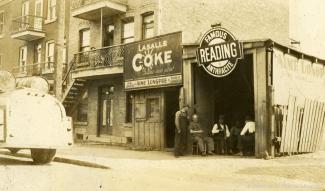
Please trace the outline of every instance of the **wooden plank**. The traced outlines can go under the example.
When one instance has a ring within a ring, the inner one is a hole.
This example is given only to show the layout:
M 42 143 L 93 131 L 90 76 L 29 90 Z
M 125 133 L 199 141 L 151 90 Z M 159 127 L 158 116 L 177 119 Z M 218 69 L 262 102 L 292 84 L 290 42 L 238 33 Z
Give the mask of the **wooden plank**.
M 295 97 L 290 96 L 289 98 L 288 111 L 288 115 L 286 129 L 285 131 L 286 133 L 284 149 L 284 152 L 290 152 L 292 133 L 292 126 L 294 115 L 295 101 L 296 101 Z
M 296 136 L 297 145 L 296 150 L 297 154 L 299 152 L 300 140 L 301 139 L 302 125 L 303 121 L 304 109 L 305 106 L 304 106 L 300 108 L 299 109 L 299 117 L 298 124 L 298 128 Z
M 321 126 L 321 131 L 320 131 L 317 143 L 317 147 L 316 150 L 320 150 L 321 147 L 324 134 L 325 124 L 325 105 L 324 103 L 324 108 L 322 112 L 321 124 L 320 128 Z
M 154 128 L 155 132 L 154 131 L 155 143 L 156 147 L 159 148 L 161 147 L 160 132 L 160 128 L 159 124 L 155 124 Z
M 311 136 L 313 128 L 315 117 L 315 115 L 317 107 L 317 102 L 313 100 L 312 101 L 311 114 L 309 118 L 308 131 L 307 129 L 305 150 L 306 152 L 310 152 L 310 146 Z
M 149 129 L 149 143 L 150 147 L 156 147 L 155 142 L 155 137 L 154 132 L 155 134 L 155 129 L 156 123 L 152 123 Z
M 284 147 L 286 138 L 286 134 L 287 118 L 288 110 L 287 106 L 284 106 L 284 114 L 282 127 L 281 140 L 280 152 L 283 153 L 284 151 Z
M 293 123 L 292 140 L 291 144 L 291 148 L 290 152 L 295 153 L 297 152 L 298 140 L 299 123 L 300 109 L 301 108 L 297 105 L 295 105 L 295 111 Z
M 161 106 L 160 109 L 160 119 L 159 123 L 161 135 L 160 134 L 161 142 L 161 149 L 164 149 L 166 145 L 165 144 L 165 122 L 164 124 L 165 118 L 165 111 L 166 113 L 165 104 L 165 99 L 163 91 L 160 91 L 160 95 L 161 99 L 159 100 L 161 100 L 160 105 Z
M 319 102 L 319 108 L 317 112 L 317 117 L 315 123 L 316 123 L 315 126 L 314 134 L 312 143 L 313 143 L 311 148 L 312 152 L 315 152 L 317 147 L 318 140 L 319 134 L 321 130 L 321 127 L 322 123 L 321 125 L 322 120 L 321 122 L 322 113 L 324 105 L 322 102 Z
M 311 103 L 309 99 L 306 99 L 305 101 L 305 105 L 303 118 L 300 137 L 300 141 L 299 145 L 298 152 L 305 152 L 305 150 L 306 134 L 308 126 L 307 126 L 309 118 L 310 112 Z
M 313 148 L 315 143 L 316 133 L 317 128 L 317 124 L 319 116 L 320 106 L 321 108 L 321 103 L 317 101 L 315 101 L 316 105 L 314 117 L 312 129 L 310 136 L 310 139 L 309 152 L 314 152 Z

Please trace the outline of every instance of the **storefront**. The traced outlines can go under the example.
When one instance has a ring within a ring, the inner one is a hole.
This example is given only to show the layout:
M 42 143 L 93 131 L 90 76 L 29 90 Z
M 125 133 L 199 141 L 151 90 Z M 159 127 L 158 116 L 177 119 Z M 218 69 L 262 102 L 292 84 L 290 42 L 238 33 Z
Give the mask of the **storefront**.
M 175 127 L 174 122 L 174 114 L 179 108 L 180 88 L 183 82 L 182 69 L 182 58 L 181 33 L 178 32 L 126 45 L 124 72 L 124 87 L 132 101 L 131 105 L 134 115 L 132 115 L 133 133 L 133 142 L 136 147 L 142 147 L 150 149 L 161 149 L 170 148 L 174 146 Z

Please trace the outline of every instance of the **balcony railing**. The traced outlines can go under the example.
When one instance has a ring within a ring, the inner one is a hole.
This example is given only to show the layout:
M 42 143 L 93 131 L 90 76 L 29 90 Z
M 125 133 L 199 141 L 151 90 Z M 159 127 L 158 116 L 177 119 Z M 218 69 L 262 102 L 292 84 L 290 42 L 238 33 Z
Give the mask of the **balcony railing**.
M 72 3 L 71 8 L 74 9 L 80 8 L 80 7 L 88 5 L 102 1 L 106 1 L 104 0 L 73 0 Z M 122 4 L 126 5 L 127 4 L 127 0 L 109 0 L 111 2 Z M 107 0 L 105 0 L 107 1 L 109 1 Z
M 54 71 L 54 63 L 52 62 L 46 62 L 44 63 L 39 63 L 28 65 L 16 67 L 12 69 L 12 73 L 16 76 L 39 76 L 44 74 L 53 73 Z
M 114 46 L 106 47 L 101 49 L 97 49 L 83 52 L 80 52 L 74 55 L 75 57 L 75 69 L 87 69 L 98 68 L 114 66 L 123 65 L 124 57 L 124 45 L 117 45 L 119 46 Z
M 22 16 L 17 18 L 12 21 L 11 29 L 13 38 L 17 38 L 23 40 L 33 40 L 45 37 L 45 33 L 43 29 L 43 24 L 44 20 L 42 17 L 30 15 L 25 15 L 27 16 Z

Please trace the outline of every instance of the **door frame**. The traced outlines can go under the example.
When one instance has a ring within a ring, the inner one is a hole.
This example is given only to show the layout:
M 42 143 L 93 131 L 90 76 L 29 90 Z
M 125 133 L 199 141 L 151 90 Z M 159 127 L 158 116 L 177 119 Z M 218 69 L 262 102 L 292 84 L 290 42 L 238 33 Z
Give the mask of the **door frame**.
M 103 117 L 102 110 L 102 91 L 104 87 L 109 87 L 107 88 L 114 87 L 114 86 L 110 84 L 105 84 L 97 87 L 98 94 L 97 105 L 98 110 L 97 115 L 97 130 L 96 134 L 98 138 L 99 137 L 105 135 L 111 135 L 112 133 L 112 128 L 111 131 L 111 132 L 109 131 L 106 133 L 101 134 L 102 120 L 102 115 Z M 111 128 L 113 127 L 113 124 L 108 125 L 111 126 L 108 128 Z M 108 103 L 106 104 L 111 104 L 111 101 Z M 112 122 L 110 118 L 110 122 L 113 123 L 113 120 Z M 113 105 L 114 103 L 114 98 L 113 100 Z M 113 95 L 109 95 L 107 96 L 111 96 Z M 108 100 L 112 100 L 112 97 L 111 99 Z M 109 112 L 113 112 L 113 109 L 112 111 Z M 110 94 L 112 94 L 111 92 Z M 111 108 L 110 109 L 111 111 Z

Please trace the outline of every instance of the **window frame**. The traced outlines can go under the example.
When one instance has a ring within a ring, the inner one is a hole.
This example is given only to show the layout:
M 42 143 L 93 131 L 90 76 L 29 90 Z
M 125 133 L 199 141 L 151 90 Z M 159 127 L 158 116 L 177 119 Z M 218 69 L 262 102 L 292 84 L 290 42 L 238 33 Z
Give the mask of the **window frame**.
M 142 39 L 146 39 L 151 38 L 155 36 L 155 30 L 154 32 L 155 28 L 155 15 L 153 11 L 149 11 L 151 12 L 147 12 L 143 14 L 142 15 Z M 145 22 L 145 18 L 152 16 L 152 21 L 151 21 L 148 23 Z M 147 36 L 148 32 L 147 34 L 148 29 L 152 29 L 153 30 L 152 32 L 152 36 Z M 149 26 L 151 27 L 148 27 Z
M 121 42 L 122 44 L 134 42 L 135 40 L 135 25 L 134 18 L 132 17 L 130 18 L 124 19 L 122 22 L 122 27 L 121 38 Z M 128 24 L 133 24 L 133 35 L 129 36 L 125 36 L 125 26 Z M 131 41 L 127 41 L 129 40 L 131 39 Z
M 91 45 L 90 40 L 91 37 L 90 28 L 86 28 L 79 30 L 79 52 L 82 52 L 89 51 L 91 46 L 90 47 L 90 43 Z M 88 35 L 89 35 L 88 39 L 89 39 L 88 45 L 85 46 L 83 43 L 84 42 L 83 39 L 85 31 L 88 31 Z
M 57 1 L 55 0 L 48 0 L 47 5 L 47 22 L 55 21 L 57 18 L 57 12 L 56 14 L 57 8 L 56 10 Z M 53 4 L 51 3 L 54 2 Z M 53 10 L 54 8 L 54 12 Z
M 4 10 L 0 10 L 0 16 L 2 13 L 3 17 L 2 15 L 3 20 L 1 21 L 0 19 L 0 38 L 4 33 L 5 19 L 5 11 Z
M 26 44 L 25 46 L 23 46 L 19 47 L 19 71 L 22 72 L 26 72 L 27 68 L 27 62 L 28 56 L 27 52 L 28 54 L 28 48 Z M 22 61 L 22 51 L 24 48 L 24 52 L 23 53 L 26 55 L 25 58 L 24 62 L 25 61 L 24 65 L 21 64 L 23 60 Z

